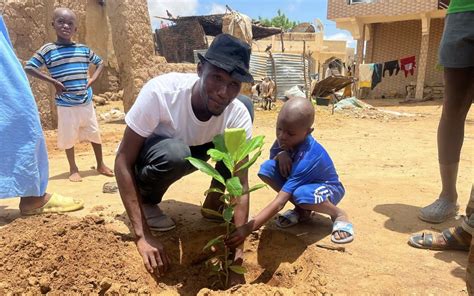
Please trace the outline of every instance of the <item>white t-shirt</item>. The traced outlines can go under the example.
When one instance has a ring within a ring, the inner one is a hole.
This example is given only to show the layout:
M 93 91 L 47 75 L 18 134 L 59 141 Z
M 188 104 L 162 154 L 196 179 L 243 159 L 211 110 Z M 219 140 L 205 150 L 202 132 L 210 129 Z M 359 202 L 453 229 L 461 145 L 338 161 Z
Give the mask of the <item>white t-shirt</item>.
M 211 142 L 215 135 L 223 133 L 225 128 L 243 128 L 246 130 L 247 138 L 251 138 L 252 128 L 252 124 L 249 112 L 243 103 L 236 99 L 233 100 L 220 116 L 213 116 L 206 122 L 200 121 L 195 115 L 192 109 L 191 101 L 192 87 L 199 78 L 197 74 L 181 73 L 169 73 L 153 78 L 144 85 L 139 94 L 135 103 L 125 117 L 125 121 L 132 130 L 141 136 L 146 138 L 153 134 L 171 138 L 180 139 L 189 146 L 196 146 Z

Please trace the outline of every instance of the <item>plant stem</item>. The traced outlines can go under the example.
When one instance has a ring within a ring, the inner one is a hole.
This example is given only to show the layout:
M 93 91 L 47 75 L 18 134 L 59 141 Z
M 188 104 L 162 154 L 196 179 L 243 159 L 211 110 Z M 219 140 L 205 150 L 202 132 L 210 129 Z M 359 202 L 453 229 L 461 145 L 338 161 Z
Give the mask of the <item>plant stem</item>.
M 226 287 L 228 286 L 229 274 L 229 267 L 228 263 L 229 251 L 227 246 L 225 246 L 224 249 L 224 257 L 225 263 L 224 261 L 225 277 L 226 277 L 225 281 L 225 285 Z M 228 222 L 226 222 L 226 228 L 227 238 L 229 235 L 230 227 L 230 223 Z

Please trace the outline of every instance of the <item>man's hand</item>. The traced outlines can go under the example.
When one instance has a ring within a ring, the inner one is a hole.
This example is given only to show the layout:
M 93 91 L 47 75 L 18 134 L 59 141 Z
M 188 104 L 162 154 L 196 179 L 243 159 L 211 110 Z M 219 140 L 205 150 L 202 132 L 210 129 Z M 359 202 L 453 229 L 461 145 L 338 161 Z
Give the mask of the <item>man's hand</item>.
M 252 230 L 251 226 L 249 224 L 245 224 L 235 229 L 236 230 L 232 233 L 231 233 L 227 239 L 226 238 L 225 243 L 229 248 L 233 249 L 236 248 L 242 244 L 245 240 L 247 236 L 251 234 Z
M 158 277 L 162 276 L 169 268 L 170 263 L 170 259 L 166 253 L 164 249 L 162 244 L 153 236 L 144 237 L 137 240 L 136 244 L 138 251 L 142 257 L 145 266 L 148 271 L 149 272 L 156 275 Z M 159 271 L 156 274 L 155 271 Z
M 281 151 L 275 158 L 278 162 L 280 174 L 284 177 L 286 178 L 290 175 L 292 167 L 292 160 L 289 154 L 285 151 Z
M 53 84 L 56 90 L 56 94 L 61 95 L 59 94 L 63 94 L 61 93 L 66 90 L 65 86 L 59 81 L 54 79 Z

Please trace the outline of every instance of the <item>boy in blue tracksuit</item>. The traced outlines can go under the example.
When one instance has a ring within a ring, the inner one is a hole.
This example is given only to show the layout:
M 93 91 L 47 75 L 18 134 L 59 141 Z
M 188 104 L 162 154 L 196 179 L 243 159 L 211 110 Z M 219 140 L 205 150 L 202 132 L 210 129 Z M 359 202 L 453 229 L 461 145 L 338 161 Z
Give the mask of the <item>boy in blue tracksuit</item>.
M 312 211 L 329 215 L 334 222 L 331 240 L 336 243 L 347 243 L 352 241 L 354 236 L 353 226 L 349 221 L 346 212 L 336 206 L 341 200 L 345 192 L 344 188 L 339 179 L 332 160 L 326 151 L 311 135 L 314 118 L 314 109 L 310 101 L 303 98 L 296 98 L 285 103 L 278 116 L 276 131 L 277 139 L 270 150 L 270 159 L 262 164 L 259 173 L 259 177 L 278 193 L 275 199 L 258 214 L 246 224 L 238 228 L 226 241 L 226 245 L 233 246 L 241 244 L 250 233 L 258 229 L 283 208 L 289 200 L 295 205 L 295 209 L 287 211 L 278 217 L 276 225 L 283 228 L 289 227 L 308 219 Z

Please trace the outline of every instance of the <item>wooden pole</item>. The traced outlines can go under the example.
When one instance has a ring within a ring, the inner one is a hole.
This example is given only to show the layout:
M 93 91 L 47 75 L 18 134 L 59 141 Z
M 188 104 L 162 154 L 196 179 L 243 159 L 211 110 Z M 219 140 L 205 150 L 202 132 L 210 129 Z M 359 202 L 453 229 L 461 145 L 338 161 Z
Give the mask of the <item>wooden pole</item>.
M 306 42 L 307 41 L 303 40 L 303 50 L 302 59 L 303 65 L 304 81 L 305 95 L 308 100 L 308 88 L 307 79 L 305 63 L 305 54 Z
M 271 61 L 272 67 L 272 73 L 274 84 L 275 100 L 277 97 L 278 85 L 277 81 L 276 70 L 275 62 L 272 54 L 271 51 L 268 51 L 269 57 Z
M 285 49 L 284 46 L 283 36 L 284 32 L 283 31 L 283 27 L 282 30 L 280 34 L 281 45 L 282 53 L 283 53 Z

